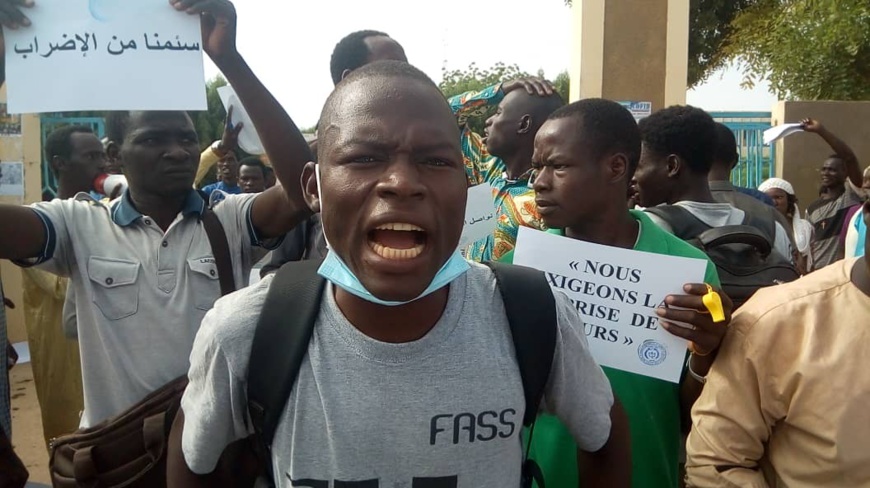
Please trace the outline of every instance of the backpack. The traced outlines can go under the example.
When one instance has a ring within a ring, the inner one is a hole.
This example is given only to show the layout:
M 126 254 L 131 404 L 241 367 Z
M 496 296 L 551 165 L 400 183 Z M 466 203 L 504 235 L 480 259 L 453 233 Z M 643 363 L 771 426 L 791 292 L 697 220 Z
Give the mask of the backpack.
M 748 300 L 758 289 L 793 281 L 799 278 L 800 274 L 787 258 L 774 249 L 771 239 L 760 230 L 769 227 L 768 223 L 746 212 L 742 225 L 729 225 L 713 228 L 699 219 L 689 211 L 677 205 L 666 205 L 646 209 L 646 211 L 659 217 L 669 224 L 673 230 L 673 234 L 703 251 L 716 266 L 723 290 L 732 299 L 735 310 Z
M 326 282 L 317 272 L 320 261 L 287 262 L 277 272 L 270 286 L 256 329 L 252 346 L 247 381 L 248 408 L 254 432 L 254 445 L 265 479 L 274 487 L 271 447 L 275 432 L 308 349 Z M 543 273 L 529 268 L 488 262 L 495 275 L 503 300 L 514 344 L 523 387 L 526 407 L 523 423 L 526 427 L 533 426 L 549 375 L 555 350 L 557 325 L 555 299 Z M 531 488 L 533 479 L 540 488 L 544 487 L 541 471 L 533 460 L 529 459 L 527 447 L 521 486 Z

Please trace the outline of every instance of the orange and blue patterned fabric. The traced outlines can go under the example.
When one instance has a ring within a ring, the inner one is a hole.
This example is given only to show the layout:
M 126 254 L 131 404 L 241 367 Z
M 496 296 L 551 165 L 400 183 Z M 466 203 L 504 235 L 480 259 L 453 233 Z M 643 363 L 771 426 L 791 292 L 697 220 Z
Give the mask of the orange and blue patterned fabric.
M 475 92 L 469 92 L 449 98 L 449 103 L 462 129 L 461 144 L 469 186 L 473 186 L 486 182 L 492 186 L 497 219 L 497 224 L 495 234 L 474 243 L 464 250 L 466 258 L 473 261 L 481 262 L 499 259 L 514 248 L 519 226 L 524 226 L 540 230 L 546 230 L 534 201 L 535 194 L 529 183 L 531 170 L 515 180 L 507 179 L 505 163 L 500 159 L 488 153 L 480 135 L 475 133 L 468 128 L 466 122 L 469 118 L 482 116 L 488 107 L 497 104 L 505 97 L 500 84 Z

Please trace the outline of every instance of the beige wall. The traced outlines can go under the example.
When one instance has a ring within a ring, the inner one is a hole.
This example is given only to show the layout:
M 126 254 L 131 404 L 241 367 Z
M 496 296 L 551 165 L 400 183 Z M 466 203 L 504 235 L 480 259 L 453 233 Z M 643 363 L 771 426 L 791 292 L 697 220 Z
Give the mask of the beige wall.
M 623 101 L 651 101 L 654 111 L 668 105 L 685 103 L 687 76 L 689 0 L 583 0 L 573 2 L 574 27 L 571 70 L 571 101 L 591 97 L 601 97 Z
M 13 162 L 19 161 L 24 162 L 25 194 L 23 199 L 16 197 L 0 196 L 0 202 L 18 204 L 35 202 L 41 200 L 41 172 L 40 168 L 41 160 L 40 154 L 41 146 L 40 125 L 38 115 L 23 115 L 22 120 L 22 136 L 0 136 L 0 161 Z M 3 259 L 0 263 L 0 276 L 2 280 L 5 295 L 16 304 L 17 308 L 13 310 L 7 310 L 8 330 L 9 339 L 13 342 L 18 342 L 26 340 L 26 335 L 22 311 L 23 306 L 21 274 L 20 269 Z M 0 88 L 0 102 L 6 102 L 5 86 Z
M 810 117 L 817 119 L 851 147 L 858 157 L 859 163 L 862 169 L 870 165 L 870 102 L 779 102 L 773 107 L 771 125 L 786 123 L 800 122 L 803 118 Z M 819 181 L 818 171 L 822 164 L 832 152 L 829 146 L 818 136 L 814 134 L 798 133 L 778 141 L 776 148 L 776 174 L 790 182 L 795 188 L 802 210 L 817 198 Z

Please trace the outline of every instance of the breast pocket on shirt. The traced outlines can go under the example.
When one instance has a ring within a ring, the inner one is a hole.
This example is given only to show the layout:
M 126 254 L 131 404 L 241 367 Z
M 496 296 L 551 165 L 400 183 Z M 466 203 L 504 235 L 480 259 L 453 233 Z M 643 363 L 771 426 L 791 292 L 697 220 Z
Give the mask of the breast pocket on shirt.
M 220 296 L 220 289 L 218 272 L 214 257 L 202 257 L 204 258 L 189 259 L 188 264 L 191 271 L 190 278 L 194 300 L 194 305 L 197 309 L 207 311 L 213 307 L 214 303 Z
M 93 301 L 107 319 L 112 320 L 119 320 L 133 315 L 138 312 L 139 292 L 138 274 L 140 266 L 140 262 L 111 258 L 96 257 L 92 256 L 88 262 L 88 275 L 93 284 Z

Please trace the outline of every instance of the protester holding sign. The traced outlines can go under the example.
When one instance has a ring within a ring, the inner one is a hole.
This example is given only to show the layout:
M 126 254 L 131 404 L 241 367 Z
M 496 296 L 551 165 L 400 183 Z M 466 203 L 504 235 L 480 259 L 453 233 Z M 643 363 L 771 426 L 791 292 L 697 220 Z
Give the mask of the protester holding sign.
M 719 283 L 715 267 L 702 252 L 656 226 L 642 211 L 626 210 L 624 197 L 639 159 L 640 133 L 630 112 L 618 103 L 601 99 L 585 99 L 554 112 L 536 135 L 533 163 L 535 169 L 534 186 L 538 208 L 550 233 L 597 244 L 664 255 L 695 258 L 706 261 L 706 282 L 714 286 Z M 632 427 L 632 479 L 635 487 L 677 487 L 679 482 L 679 454 L 682 437 L 681 424 L 688 425 L 689 412 L 726 330 L 727 321 L 715 324 L 700 298 L 708 292 L 706 285 L 695 284 L 684 287 L 688 295 L 667 297 L 664 306 L 656 310 L 663 328 L 672 334 L 693 342 L 688 372 L 678 384 L 611 368 L 604 368 L 616 395 L 624 405 Z M 541 416 L 536 423 L 530 455 L 542 466 L 548 488 L 575 488 L 578 484 L 578 472 L 573 457 L 575 447 L 568 432 L 553 416 Z M 534 252 L 554 253 L 554 249 L 541 249 Z M 674 321 L 689 324 L 691 328 L 675 325 Z M 522 237 L 517 251 L 523 250 Z M 504 258 L 513 259 L 513 251 Z M 729 310 L 727 297 L 722 296 Z M 580 472 L 590 467 L 580 466 Z
M 199 145 L 191 118 L 185 112 L 113 112 L 108 119 L 109 154 L 123 165 L 130 189 L 112 203 L 95 202 L 89 197 L 40 203 L 30 206 L 0 205 L 0 257 L 69 277 L 76 294 L 85 404 L 82 426 L 90 426 L 115 415 L 140 401 L 144 396 L 185 373 L 193 340 L 203 316 L 220 295 L 215 255 L 201 220 L 207 211 L 206 203 L 192 187 L 199 156 Z M 262 247 L 270 246 L 310 213 L 298 187 L 301 170 L 310 157 L 307 144 L 287 114 L 256 77 L 235 49 L 235 9 L 229 1 L 217 0 L 205 2 L 207 9 L 200 19 L 175 12 L 169 4 L 159 6 L 173 16 L 200 23 L 203 48 L 233 84 L 255 121 L 283 185 L 258 195 L 230 196 L 213 209 L 225 232 L 232 258 L 228 266 L 236 283 L 246 283 L 253 264 L 264 254 Z M 17 0 L 0 0 L 0 12 L 18 11 Z M 175 9 L 185 11 L 188 5 L 174 2 Z M 36 23 L 27 29 L 40 29 Z M 172 71 L 161 74 L 171 78 Z

